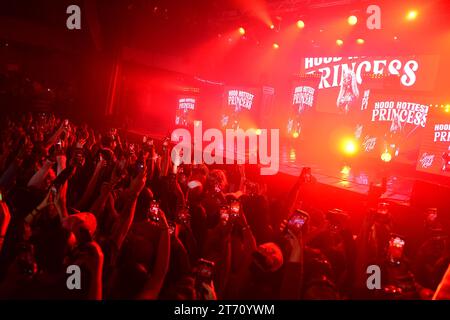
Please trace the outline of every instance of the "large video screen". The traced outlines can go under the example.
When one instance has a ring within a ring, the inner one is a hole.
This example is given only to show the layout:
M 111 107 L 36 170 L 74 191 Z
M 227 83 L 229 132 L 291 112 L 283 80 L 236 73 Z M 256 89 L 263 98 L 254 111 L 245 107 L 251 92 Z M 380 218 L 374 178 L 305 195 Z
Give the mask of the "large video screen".
M 224 101 L 221 118 L 221 126 L 225 128 L 246 128 L 253 125 L 254 126 L 255 117 L 257 106 L 260 100 L 261 89 L 246 87 L 225 86 Z
M 401 92 L 429 92 L 434 89 L 438 70 L 439 57 L 435 55 L 424 55 L 420 56 L 398 57 L 314 57 L 304 58 L 301 73 L 311 74 L 316 73 L 320 74 L 319 92 L 317 98 L 317 110 L 323 112 L 349 114 L 354 108 L 358 108 L 362 104 L 368 89 L 385 90 Z M 366 75 L 376 75 L 391 76 L 395 83 L 383 83 L 376 88 L 371 85 L 378 82 L 366 83 Z
M 178 97 L 178 107 L 176 112 L 175 123 L 178 126 L 183 126 L 187 127 L 192 123 L 193 119 L 192 120 L 194 110 L 195 110 L 197 99 L 195 96 L 183 96 L 185 95 Z
M 443 108 L 434 108 L 425 131 L 417 162 L 417 170 L 424 172 L 446 176 L 450 177 L 450 113 L 444 111 Z
M 369 95 L 365 112 L 365 120 L 361 122 L 362 127 L 361 142 L 363 150 L 368 153 L 372 153 L 377 156 L 387 151 L 400 162 L 414 164 L 417 158 L 418 147 L 422 140 L 424 130 L 428 125 L 428 120 L 431 106 L 428 103 L 428 98 L 409 94 L 397 95 L 382 93 L 374 93 Z
M 308 75 L 297 79 L 293 80 L 292 93 L 292 104 L 293 108 L 296 113 L 301 113 L 313 110 L 315 106 L 316 102 L 319 80 L 320 82 L 320 76 Z

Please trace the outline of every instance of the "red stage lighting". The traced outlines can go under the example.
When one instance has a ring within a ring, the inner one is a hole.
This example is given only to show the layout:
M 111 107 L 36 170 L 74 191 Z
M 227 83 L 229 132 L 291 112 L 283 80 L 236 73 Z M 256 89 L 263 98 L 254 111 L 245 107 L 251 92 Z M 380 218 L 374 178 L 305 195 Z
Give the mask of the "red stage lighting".
M 275 28 L 274 24 L 271 24 L 270 26 L 270 30 L 271 28 L 272 30 Z
M 303 29 L 305 27 L 305 23 L 301 20 L 298 20 L 296 24 L 299 29 Z
M 351 169 L 350 167 L 346 165 L 346 166 L 343 167 L 340 172 L 342 174 L 345 176 L 348 176 L 350 173 Z
M 273 48 L 275 49 L 279 49 L 279 45 L 277 43 L 273 43 Z
M 357 18 L 356 16 L 352 15 L 350 16 L 349 16 L 347 20 L 348 24 L 352 26 L 357 24 L 358 19 Z
M 241 35 L 245 35 L 246 32 L 244 28 L 242 27 L 239 28 L 239 32 Z
M 337 41 L 336 39 L 336 43 L 338 46 L 342 46 L 344 44 L 343 40 L 339 39 Z
M 385 162 L 390 162 L 392 160 L 392 156 L 388 150 L 385 150 L 381 155 L 381 160 Z
M 359 38 L 356 40 L 357 44 L 360 44 L 361 45 L 365 43 L 365 40 L 361 38 Z
M 294 132 L 293 134 L 293 138 L 295 138 L 295 139 L 299 137 L 299 133 L 298 132 Z
M 358 150 L 358 148 L 357 144 L 355 140 L 351 138 L 347 138 L 342 141 L 341 148 L 344 154 L 349 155 L 355 155 Z
M 450 104 L 447 104 L 445 107 L 444 111 L 447 113 L 450 113 Z
M 261 129 L 256 129 L 255 132 L 256 135 L 261 135 L 262 132 Z
M 407 20 L 411 21 L 416 19 L 418 15 L 418 14 L 417 10 L 411 10 L 407 13 L 406 18 Z

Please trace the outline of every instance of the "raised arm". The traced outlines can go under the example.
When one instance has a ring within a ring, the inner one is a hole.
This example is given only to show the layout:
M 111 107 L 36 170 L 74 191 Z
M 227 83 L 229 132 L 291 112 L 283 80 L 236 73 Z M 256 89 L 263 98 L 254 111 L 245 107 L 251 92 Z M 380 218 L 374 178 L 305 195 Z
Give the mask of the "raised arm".
M 303 282 L 304 258 L 303 259 L 304 251 L 303 242 L 301 234 L 297 236 L 290 231 L 289 231 L 286 237 L 288 242 L 290 246 L 290 251 L 288 254 L 288 258 L 285 264 L 284 272 L 282 282 L 280 294 L 280 299 L 287 300 L 296 300 L 301 299 L 301 297 Z
M 130 227 L 133 220 L 138 196 L 144 187 L 146 180 L 146 171 L 145 169 L 135 177 L 132 181 L 129 190 L 127 190 L 127 198 L 124 206 L 118 220 L 116 222 L 113 227 L 112 234 L 112 240 L 115 244 L 117 249 L 120 250 L 121 247 Z
M 47 150 L 53 145 L 55 144 L 59 136 L 63 133 L 65 129 L 64 126 L 64 121 L 61 125 L 49 139 L 45 142 L 44 147 Z
M 106 160 L 102 160 L 97 163 L 97 164 L 93 174 L 83 195 L 77 204 L 78 209 L 79 208 L 85 208 L 87 205 L 93 193 L 98 181 L 102 169 L 106 166 Z
M 169 264 L 170 256 L 170 238 L 168 226 L 164 213 L 160 210 L 160 236 L 159 243 L 157 251 L 157 255 L 154 267 L 141 292 L 137 297 L 137 299 L 149 300 L 153 300 L 158 298 L 160 291 L 165 279 L 167 272 Z
M 114 187 L 120 181 L 122 172 L 124 169 L 126 164 L 125 160 L 120 160 L 116 165 L 112 173 L 110 181 L 103 183 L 100 190 L 100 194 L 91 207 L 89 211 L 91 212 L 98 218 L 104 210 L 108 199 Z
M 31 178 L 28 183 L 28 187 L 33 187 L 40 188 L 43 184 L 45 179 L 49 173 L 53 164 L 50 160 L 46 160 L 42 166 Z

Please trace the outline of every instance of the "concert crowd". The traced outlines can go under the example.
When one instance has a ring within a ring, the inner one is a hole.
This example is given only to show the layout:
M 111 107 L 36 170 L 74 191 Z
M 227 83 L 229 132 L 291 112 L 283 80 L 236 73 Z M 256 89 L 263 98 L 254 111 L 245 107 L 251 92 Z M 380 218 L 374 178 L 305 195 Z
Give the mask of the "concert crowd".
M 172 145 L 169 138 L 159 139 L 128 134 L 125 130 L 115 129 L 102 130 L 48 113 L 29 113 L 1 119 L 0 137 L 0 299 L 73 299 L 104 300 L 127 299 L 200 300 L 231 299 L 235 300 L 302 299 L 417 299 L 450 298 L 449 286 L 450 272 L 444 277 L 450 262 L 450 249 L 448 233 L 441 222 L 442 213 L 432 208 L 423 213 L 423 241 L 417 251 L 405 253 L 405 240 L 394 228 L 389 204 L 382 201 L 367 207 L 363 224 L 356 230 L 350 229 L 348 213 L 338 208 L 322 212 L 305 195 L 315 191 L 314 173 L 305 167 L 289 192 L 283 197 L 272 195 L 263 181 L 251 173 L 254 167 L 245 165 L 174 164 L 170 158 Z M 377 270 L 368 272 L 368 266 L 377 266 L 382 274 L 377 278 Z

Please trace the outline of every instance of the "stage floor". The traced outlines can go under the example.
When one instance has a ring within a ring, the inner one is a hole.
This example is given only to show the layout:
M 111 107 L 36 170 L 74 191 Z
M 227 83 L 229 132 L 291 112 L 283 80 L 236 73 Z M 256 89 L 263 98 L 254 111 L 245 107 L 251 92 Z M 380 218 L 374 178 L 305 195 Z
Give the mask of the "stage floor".
M 323 157 L 309 156 L 301 144 L 295 144 L 287 142 L 281 146 L 280 155 L 280 172 L 295 176 L 299 175 L 303 167 L 311 167 L 312 172 L 319 183 L 321 183 L 361 194 L 367 194 L 371 183 L 380 184 L 385 177 L 387 182 L 386 191 L 381 198 L 406 205 L 409 205 L 412 192 L 416 181 L 420 181 L 449 188 L 450 188 L 450 179 L 446 177 L 415 171 L 415 164 L 396 163 L 395 159 L 389 163 L 382 162 L 381 159 L 370 159 L 364 158 L 359 155 L 351 159 L 322 156 Z
M 313 174 L 319 183 L 321 183 L 361 194 L 368 194 L 370 183 L 381 183 L 384 176 L 387 180 L 387 189 L 382 198 L 393 201 L 400 202 L 403 204 L 409 204 L 410 198 L 414 183 L 414 179 L 399 176 L 391 173 L 385 176 L 382 171 L 363 169 L 356 166 L 351 166 L 344 161 L 337 166 L 333 165 L 318 164 L 318 163 L 301 155 L 301 150 L 286 145 L 281 148 L 280 159 L 280 172 L 298 177 L 303 167 L 310 167 Z

